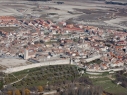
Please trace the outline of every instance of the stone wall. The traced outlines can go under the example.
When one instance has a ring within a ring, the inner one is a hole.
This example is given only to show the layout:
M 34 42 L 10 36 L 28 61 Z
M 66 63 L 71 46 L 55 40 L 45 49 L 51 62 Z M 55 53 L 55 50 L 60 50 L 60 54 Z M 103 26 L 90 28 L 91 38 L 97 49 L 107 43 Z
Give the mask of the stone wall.
M 61 59 L 63 60 L 50 61 L 39 63 L 32 64 L 24 66 L 21 66 L 12 68 L 8 68 L 2 72 L 6 73 L 11 73 L 21 71 L 27 69 L 38 67 L 52 65 L 56 65 L 69 64 L 70 60 L 71 59 Z

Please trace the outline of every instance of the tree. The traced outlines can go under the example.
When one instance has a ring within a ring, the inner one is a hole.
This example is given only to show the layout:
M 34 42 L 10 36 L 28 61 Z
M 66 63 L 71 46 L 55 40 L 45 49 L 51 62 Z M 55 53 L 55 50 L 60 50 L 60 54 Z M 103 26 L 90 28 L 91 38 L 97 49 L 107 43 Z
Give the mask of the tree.
M 29 46 L 26 45 L 22 47 L 26 48 Z
M 25 91 L 24 87 L 21 91 L 21 94 L 24 95 L 25 95 Z
M 34 44 L 39 44 L 39 41 L 35 41 Z
M 42 92 L 43 91 L 43 87 L 41 86 L 39 86 L 37 87 L 39 92 Z
M 102 95 L 106 95 L 103 91 Z
M 13 92 L 12 91 L 8 91 L 7 94 L 8 95 L 13 95 Z
M 15 95 L 21 95 L 20 90 L 16 89 L 18 90 L 15 90 Z
M 25 95 L 30 95 L 30 90 L 29 89 L 25 89 Z
M 40 40 L 40 43 L 44 43 L 44 41 L 42 40 Z

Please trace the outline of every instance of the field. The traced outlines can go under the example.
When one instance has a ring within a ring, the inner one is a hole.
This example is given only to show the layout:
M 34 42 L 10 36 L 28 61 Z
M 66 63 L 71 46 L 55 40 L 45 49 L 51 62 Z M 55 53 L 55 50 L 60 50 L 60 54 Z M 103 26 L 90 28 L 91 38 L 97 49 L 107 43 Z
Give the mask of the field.
M 107 4 L 106 5 L 105 0 L 77 0 L 79 1 L 73 0 L 63 0 L 64 4 L 58 5 L 60 4 L 54 3 L 60 0 L 55 0 L 47 2 L 39 1 L 36 2 L 24 0 L 18 0 L 18 2 L 15 2 L 15 0 L 8 0 L 7 2 L 5 1 L 0 1 L 1 2 L 0 7 L 1 8 L 0 13 L 1 13 L 0 16 L 11 15 L 15 16 L 18 18 L 27 18 L 27 20 L 30 16 L 34 18 L 39 17 L 43 19 L 49 19 L 53 21 L 54 22 L 65 21 L 69 19 L 71 19 L 73 23 L 85 24 L 86 25 L 91 25 L 106 29 L 108 28 L 113 29 L 122 28 L 126 29 L 124 22 L 122 25 L 120 24 L 123 20 L 126 21 L 127 21 L 127 20 L 122 18 L 126 18 L 127 12 L 126 14 L 127 7 L 125 6 L 119 5 Z M 7 6 L 9 7 L 6 7 Z
M 7 85 L 11 84 L 13 86 L 11 87 L 17 88 L 21 88 L 25 87 L 29 88 L 30 87 L 42 85 L 44 86 L 48 83 L 49 84 L 61 83 L 60 82 L 68 80 L 72 80 L 79 76 L 78 72 L 75 66 L 69 65 L 58 65 L 56 66 L 50 66 L 35 68 L 22 71 L 10 74 L 5 77 L 4 85 L 5 84 Z
M 47 85 L 53 85 L 58 84 L 58 88 L 59 86 L 59 84 L 64 82 L 65 81 L 70 81 L 79 78 L 79 74 L 77 70 L 77 67 L 72 65 L 58 65 L 54 66 L 49 66 L 34 68 L 25 70 L 18 72 L 13 73 L 5 76 L 4 81 L 5 82 L 0 84 L 0 85 L 4 84 L 5 85 L 10 86 L 11 84 L 12 88 L 16 88 L 20 89 L 25 88 L 29 88 L 38 86 L 42 86 L 45 87 Z M 85 73 L 83 76 L 87 78 L 88 76 L 92 82 L 94 86 L 100 86 L 102 87 L 104 91 L 111 93 L 114 95 L 126 95 L 127 93 L 127 89 L 126 89 L 121 86 L 111 81 L 115 79 L 114 74 L 110 74 L 106 72 L 101 75 L 90 75 Z
M 113 94 L 114 95 L 127 95 L 127 89 L 123 88 L 123 87 L 112 82 L 112 80 L 107 77 L 101 77 L 103 78 L 98 78 L 92 79 L 93 84 L 96 85 L 101 86 L 104 90 L 105 91 Z

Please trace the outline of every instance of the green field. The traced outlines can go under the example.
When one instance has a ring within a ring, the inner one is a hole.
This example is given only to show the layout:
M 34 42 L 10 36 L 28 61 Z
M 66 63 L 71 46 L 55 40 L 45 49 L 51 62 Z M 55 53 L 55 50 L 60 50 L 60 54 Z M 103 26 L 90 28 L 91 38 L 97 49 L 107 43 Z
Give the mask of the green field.
M 25 70 L 18 72 L 13 73 L 8 75 L 8 76 L 5 77 L 5 84 L 7 85 L 11 83 L 13 87 L 19 88 L 26 87 L 30 87 L 42 85 L 45 86 L 47 83 L 48 81 L 48 84 L 60 83 L 60 82 L 68 80 L 72 80 L 78 77 L 79 77 L 79 76 L 76 66 L 70 65 L 58 65 L 54 66 L 49 66 L 34 68 Z M 16 83 L 13 83 L 14 82 Z
M 126 89 L 119 85 L 117 87 L 117 84 L 113 83 L 109 78 L 105 77 L 104 78 L 100 78 L 92 79 L 94 85 L 97 85 L 103 87 L 104 91 L 111 93 L 114 95 L 127 95 L 127 89 Z
M 54 66 L 49 66 L 34 68 L 25 70 L 18 72 L 13 73 L 8 75 L 6 75 L 5 79 L 5 83 L 3 84 L 7 85 L 11 83 L 12 83 L 12 87 L 20 89 L 21 88 L 27 88 L 37 86 L 45 86 L 47 83 L 52 85 L 56 83 L 60 83 L 64 81 L 69 81 L 74 79 L 79 78 L 79 74 L 77 70 L 77 67 L 72 65 L 58 65 Z M 92 83 L 97 86 L 101 86 L 104 90 L 105 91 L 113 94 L 114 95 L 127 95 L 127 89 L 126 89 L 119 85 L 118 87 L 117 84 L 113 83 L 111 79 L 115 79 L 114 74 L 110 74 L 106 72 L 101 75 L 90 75 L 86 73 L 85 72 L 83 76 L 87 77 L 91 77 Z M 12 82 L 17 82 L 16 83 L 14 83 Z M 19 81 L 17 80 L 21 80 Z

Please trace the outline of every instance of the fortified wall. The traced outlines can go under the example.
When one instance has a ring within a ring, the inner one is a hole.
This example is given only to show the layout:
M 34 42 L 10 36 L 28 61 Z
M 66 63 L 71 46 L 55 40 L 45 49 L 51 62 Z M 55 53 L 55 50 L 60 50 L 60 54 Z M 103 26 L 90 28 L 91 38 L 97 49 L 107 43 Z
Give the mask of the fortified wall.
M 59 65 L 66 64 L 70 64 L 70 59 L 61 59 L 63 60 L 49 61 L 38 63 L 32 64 L 24 66 L 21 66 L 12 68 L 8 68 L 2 72 L 6 73 L 11 73 L 21 71 L 27 69 L 38 67 L 52 65 Z

